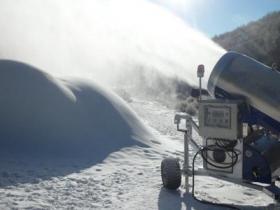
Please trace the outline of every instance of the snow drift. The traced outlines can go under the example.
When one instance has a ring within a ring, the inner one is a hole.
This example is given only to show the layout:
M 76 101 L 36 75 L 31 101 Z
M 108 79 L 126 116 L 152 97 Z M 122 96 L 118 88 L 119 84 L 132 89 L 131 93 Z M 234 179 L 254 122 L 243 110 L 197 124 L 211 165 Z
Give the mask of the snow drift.
M 0 135 L 0 148 L 1 154 L 8 153 L 13 155 L 18 154 L 38 155 L 47 154 L 73 156 L 82 156 L 91 157 L 95 159 L 103 159 L 106 155 L 123 147 L 134 145 L 143 145 L 147 143 L 146 139 L 149 135 L 149 131 L 144 127 L 134 114 L 120 98 L 97 85 L 83 81 L 67 81 L 57 79 L 29 65 L 22 63 L 9 60 L 0 60 Z

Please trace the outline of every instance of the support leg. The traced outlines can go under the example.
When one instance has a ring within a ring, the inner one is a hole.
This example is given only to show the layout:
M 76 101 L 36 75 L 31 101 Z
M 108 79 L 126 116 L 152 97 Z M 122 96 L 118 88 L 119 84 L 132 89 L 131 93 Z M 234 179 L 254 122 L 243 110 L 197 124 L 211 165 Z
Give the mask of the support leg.
M 189 176 L 188 172 L 189 166 L 189 140 L 188 131 L 186 131 L 184 135 L 184 166 L 185 182 L 185 188 L 186 192 L 189 192 Z

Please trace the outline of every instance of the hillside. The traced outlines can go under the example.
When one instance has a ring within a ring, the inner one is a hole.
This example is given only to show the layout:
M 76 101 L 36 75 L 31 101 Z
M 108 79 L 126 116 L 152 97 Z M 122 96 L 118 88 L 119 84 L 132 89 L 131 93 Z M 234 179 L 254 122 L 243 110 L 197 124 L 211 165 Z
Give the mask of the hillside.
M 257 21 L 252 22 L 246 25 L 240 27 L 230 32 L 225 33 L 221 35 L 213 37 L 213 40 L 227 50 L 231 50 L 243 53 L 248 55 L 270 66 L 274 63 L 277 64 L 279 69 L 280 63 L 280 10 L 269 14 Z

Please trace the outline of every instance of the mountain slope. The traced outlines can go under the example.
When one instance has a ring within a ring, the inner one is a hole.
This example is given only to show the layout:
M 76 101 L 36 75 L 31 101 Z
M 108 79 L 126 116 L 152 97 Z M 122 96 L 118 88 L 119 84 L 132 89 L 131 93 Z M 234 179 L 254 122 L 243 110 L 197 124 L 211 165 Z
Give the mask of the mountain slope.
M 214 37 L 213 40 L 225 49 L 240 52 L 248 55 L 270 66 L 274 63 L 279 67 L 280 65 L 280 12 L 274 12 L 269 14 L 257 21 L 252 22 L 246 25 L 240 27 L 230 32 Z

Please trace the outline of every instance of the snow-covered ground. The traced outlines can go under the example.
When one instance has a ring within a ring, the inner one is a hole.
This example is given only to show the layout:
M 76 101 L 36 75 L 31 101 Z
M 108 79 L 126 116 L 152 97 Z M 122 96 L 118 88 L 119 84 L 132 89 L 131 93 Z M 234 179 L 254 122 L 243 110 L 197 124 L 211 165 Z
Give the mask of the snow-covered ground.
M 182 158 L 183 140 L 182 134 L 176 132 L 173 122 L 174 111 L 169 109 L 155 101 L 138 100 L 133 98 L 130 104 L 147 126 L 151 128 L 154 138 L 150 139 L 152 143 L 150 147 L 133 146 L 125 147 L 118 151 L 112 153 L 101 163 L 91 165 L 86 159 L 68 158 L 40 162 L 33 159 L 15 159 L 9 158 L 1 160 L 0 177 L 0 209 L 144 209 L 160 209 L 164 210 L 175 209 L 214 209 L 213 206 L 207 206 L 197 202 L 181 187 L 178 191 L 172 192 L 168 191 L 162 187 L 160 175 L 160 162 L 164 157 L 173 156 Z M 215 202 L 232 202 L 242 205 L 263 206 L 273 201 L 264 194 L 254 190 L 241 187 L 215 179 L 198 177 L 196 183 L 197 195 Z M 246 207 L 246 209 L 263 209 L 263 207 Z

